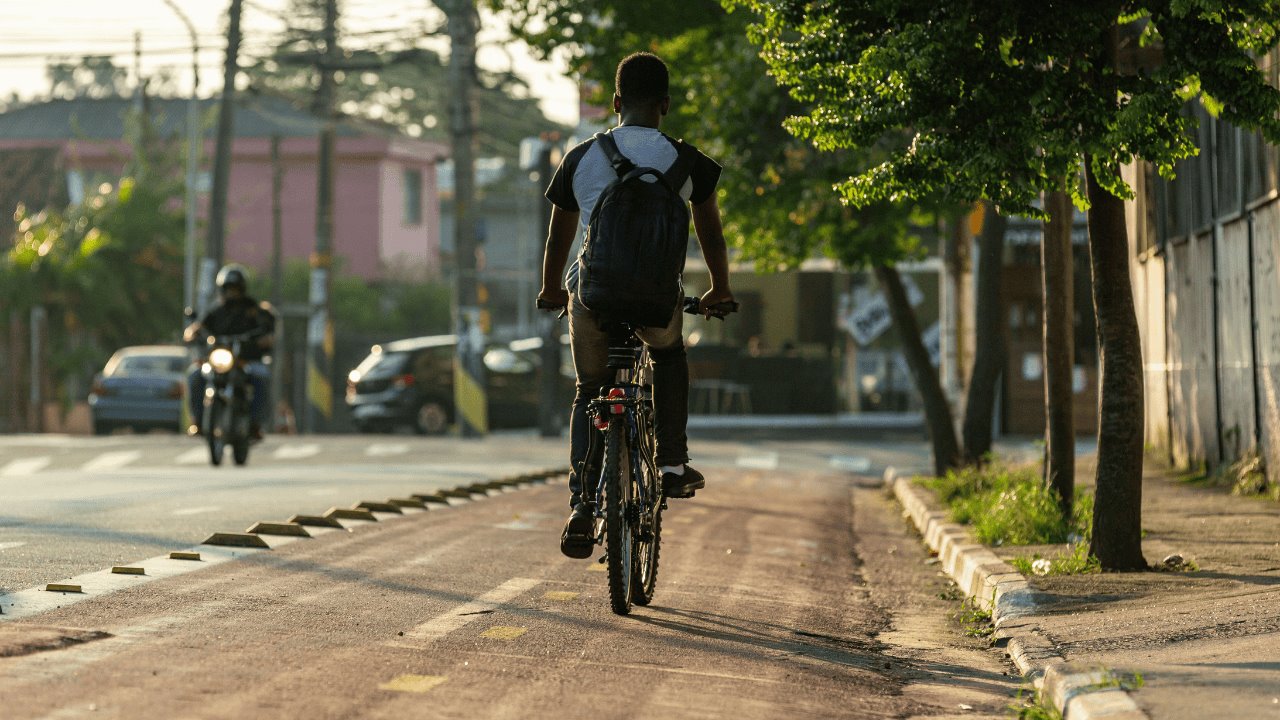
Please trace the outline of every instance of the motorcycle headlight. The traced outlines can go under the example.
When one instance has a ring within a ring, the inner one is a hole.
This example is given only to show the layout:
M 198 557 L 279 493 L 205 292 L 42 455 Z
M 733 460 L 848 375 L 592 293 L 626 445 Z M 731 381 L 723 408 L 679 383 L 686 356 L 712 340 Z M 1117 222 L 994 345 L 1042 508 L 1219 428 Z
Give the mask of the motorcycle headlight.
M 209 354 L 209 363 L 216 372 L 221 373 L 225 373 L 230 371 L 234 364 L 234 355 L 230 350 L 223 348 L 216 348 Z

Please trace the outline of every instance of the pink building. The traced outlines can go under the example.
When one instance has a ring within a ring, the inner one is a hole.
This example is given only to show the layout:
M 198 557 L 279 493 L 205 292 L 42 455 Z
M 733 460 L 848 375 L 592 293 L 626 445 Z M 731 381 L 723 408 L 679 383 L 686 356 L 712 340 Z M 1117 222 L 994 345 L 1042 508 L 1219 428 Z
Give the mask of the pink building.
M 355 121 L 340 122 L 336 133 L 333 249 L 342 273 L 376 281 L 394 268 L 396 276 L 430 274 L 439 270 L 440 222 L 435 163 L 447 156 L 446 145 L 413 139 L 385 126 Z M 282 178 L 280 200 L 283 254 L 286 260 L 307 260 L 315 248 L 316 176 L 319 124 L 314 117 L 280 99 L 252 96 L 237 103 L 228 200 L 225 253 L 226 261 L 237 261 L 265 272 L 270 264 L 273 210 L 271 137 L 280 137 Z M 77 199 L 86 188 L 119 176 L 128 149 L 123 139 L 129 131 L 126 120 L 133 105 L 132 99 L 82 99 L 44 102 L 0 114 L 0 165 L 20 163 L 35 180 L 0 188 L 0 209 L 8 218 L 19 201 L 36 208 Z M 150 98 L 146 107 L 161 137 L 185 138 L 186 100 Z M 205 146 L 202 156 L 202 202 L 207 202 L 214 129 L 212 119 L 204 127 Z M 214 100 L 202 100 L 202 118 L 216 117 Z

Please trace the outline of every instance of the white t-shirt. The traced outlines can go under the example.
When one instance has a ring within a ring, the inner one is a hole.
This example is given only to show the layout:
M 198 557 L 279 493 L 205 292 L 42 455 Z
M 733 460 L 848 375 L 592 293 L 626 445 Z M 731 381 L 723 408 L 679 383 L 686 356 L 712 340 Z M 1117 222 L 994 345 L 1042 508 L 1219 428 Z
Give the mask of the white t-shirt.
M 600 194 L 617 176 L 604 151 L 592 138 L 572 148 L 562 160 L 550 182 L 545 196 L 556 206 L 566 210 L 580 212 L 580 226 L 586 227 Z M 677 159 L 676 141 L 654 128 L 634 125 L 621 125 L 609 131 L 622 154 L 638 166 L 650 167 L 666 173 Z M 708 157 L 690 146 L 694 151 L 694 159 L 689 177 L 680 191 L 681 196 L 696 205 L 708 199 L 714 191 L 722 168 Z

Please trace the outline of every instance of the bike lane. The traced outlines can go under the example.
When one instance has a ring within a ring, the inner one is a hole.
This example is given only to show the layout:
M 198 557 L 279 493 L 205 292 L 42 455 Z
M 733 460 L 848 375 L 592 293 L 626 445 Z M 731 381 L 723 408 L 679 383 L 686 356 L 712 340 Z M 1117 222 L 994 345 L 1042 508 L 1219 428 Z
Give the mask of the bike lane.
M 846 473 L 715 468 L 694 501 L 674 501 L 666 514 L 655 604 L 624 617 L 610 613 L 603 564 L 563 559 L 556 548 L 566 500 L 562 487 L 538 487 L 298 541 L 184 578 L 170 578 L 8 624 L 35 627 L 108 633 L 54 650 L 0 658 L 0 703 L 7 717 L 134 717 L 145 709 L 149 715 L 193 717 L 575 717 L 1001 717 L 1016 687 L 997 656 L 975 645 L 944 617 L 950 605 L 935 597 L 945 586 L 884 495 Z

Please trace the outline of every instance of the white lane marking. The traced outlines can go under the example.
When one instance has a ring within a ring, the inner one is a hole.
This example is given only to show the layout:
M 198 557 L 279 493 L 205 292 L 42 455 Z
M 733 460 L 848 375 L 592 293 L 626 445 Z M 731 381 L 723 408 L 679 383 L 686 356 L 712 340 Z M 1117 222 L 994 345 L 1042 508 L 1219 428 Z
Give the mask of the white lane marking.
M 28 543 L 19 541 L 9 542 L 0 543 L 0 551 L 17 548 L 23 546 Z
M 869 458 L 860 456 L 835 456 L 830 459 L 830 466 L 835 469 L 855 473 L 866 473 L 870 471 L 872 464 Z
M 425 641 L 435 640 L 461 628 L 540 584 L 541 580 L 526 578 L 513 578 L 476 599 L 455 608 L 415 627 L 405 635 L 406 639 Z
M 307 458 L 319 454 L 320 448 L 319 444 L 309 443 L 307 444 L 290 444 L 284 445 L 276 449 L 272 454 L 273 459 L 291 460 Z
M 188 450 L 175 458 L 174 462 L 178 464 L 200 464 L 208 461 L 209 457 L 209 452 L 207 448 L 202 446 Z
M 758 455 L 748 456 L 741 456 L 737 458 L 737 466 L 750 469 L 772 470 L 777 468 L 779 464 L 779 455 L 775 452 Z
M 131 566 L 145 568 L 146 575 L 114 574 L 109 568 L 58 581 L 63 583 L 81 586 L 82 593 L 47 592 L 44 585 L 0 595 L 0 623 L 36 615 L 83 601 L 165 578 L 200 570 L 235 559 L 262 552 L 264 550 L 253 548 L 236 548 L 202 545 L 197 547 L 181 549 L 200 552 L 201 561 L 174 560 L 165 555 L 127 563 Z M 282 543 L 277 540 L 292 540 L 296 538 L 273 538 L 268 541 L 274 547 Z
M 409 445 L 401 443 L 396 444 L 376 443 L 366 448 L 365 455 L 371 457 L 384 457 L 404 454 L 409 451 Z
M 52 458 L 48 456 L 39 456 L 37 457 L 25 458 L 12 461 L 0 468 L 0 477 L 7 477 L 31 475 L 47 467 L 51 462 Z
M 188 516 L 213 512 L 220 510 L 221 506 L 204 506 L 200 507 L 185 508 L 173 511 L 173 516 Z
M 139 459 L 143 453 L 135 451 L 118 451 L 106 452 L 87 462 L 79 468 L 83 472 L 101 472 L 119 469 Z

